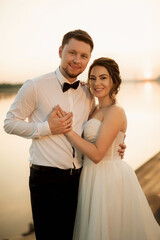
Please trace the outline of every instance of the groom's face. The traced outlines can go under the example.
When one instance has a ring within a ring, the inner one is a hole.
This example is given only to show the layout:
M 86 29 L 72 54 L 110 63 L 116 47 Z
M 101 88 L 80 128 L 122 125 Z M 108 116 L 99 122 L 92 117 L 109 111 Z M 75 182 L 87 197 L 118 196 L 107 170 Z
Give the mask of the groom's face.
M 78 75 L 82 73 L 85 69 L 90 59 L 91 55 L 91 48 L 89 44 L 82 41 L 77 40 L 73 38 L 71 38 L 67 44 L 62 48 L 61 46 L 59 49 L 59 55 L 61 59 L 60 69 L 62 74 L 71 82 L 75 81 Z

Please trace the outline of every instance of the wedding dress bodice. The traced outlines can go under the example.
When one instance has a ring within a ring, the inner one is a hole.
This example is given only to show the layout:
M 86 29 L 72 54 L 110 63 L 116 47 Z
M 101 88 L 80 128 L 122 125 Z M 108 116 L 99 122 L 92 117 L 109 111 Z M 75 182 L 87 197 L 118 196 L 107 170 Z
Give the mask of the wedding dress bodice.
M 100 120 L 96 119 L 92 118 L 94 119 L 90 119 L 86 124 L 84 130 L 84 139 L 92 143 L 95 143 L 101 127 L 102 123 Z M 124 137 L 124 133 L 120 131 L 116 137 L 110 148 L 108 150 L 105 156 L 102 161 L 110 161 L 121 160 L 121 156 L 120 158 L 118 150 L 120 148 L 119 145 L 119 144 L 123 142 Z M 87 157 L 85 157 L 85 160 L 87 160 Z

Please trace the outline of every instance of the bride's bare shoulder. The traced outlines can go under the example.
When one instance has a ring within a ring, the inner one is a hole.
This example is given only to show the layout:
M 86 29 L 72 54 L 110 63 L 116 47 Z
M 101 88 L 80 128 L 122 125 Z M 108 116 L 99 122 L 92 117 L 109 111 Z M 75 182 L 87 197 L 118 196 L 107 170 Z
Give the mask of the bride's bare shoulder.
M 113 104 L 115 105 L 111 105 L 108 109 L 110 112 L 115 113 L 123 113 L 124 115 L 125 111 L 124 109 L 121 105 L 117 104 Z
M 104 119 L 112 118 L 113 119 L 119 119 L 119 120 L 121 119 L 122 121 L 126 121 L 127 117 L 126 119 L 126 114 L 124 108 L 118 104 L 115 104 L 111 106 L 107 109 L 106 110 L 104 115 Z

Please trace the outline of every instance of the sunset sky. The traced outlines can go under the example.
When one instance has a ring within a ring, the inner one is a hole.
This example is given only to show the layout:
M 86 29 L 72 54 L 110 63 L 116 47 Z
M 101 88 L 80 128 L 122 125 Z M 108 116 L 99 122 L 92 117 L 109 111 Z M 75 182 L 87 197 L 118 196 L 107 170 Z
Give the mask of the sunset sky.
M 58 49 L 61 44 L 62 37 L 68 31 L 80 28 L 87 31 L 93 38 L 95 46 L 90 64 L 94 58 L 105 56 L 113 58 L 117 61 L 120 67 L 123 80 L 134 80 L 160 77 L 160 0 L 95 0 L 38 0 L 0 0 L 0 83 L 10 83 L 19 82 L 21 83 L 30 78 L 33 78 L 45 73 L 54 71 L 60 63 L 58 53 Z M 86 78 L 86 73 L 81 76 L 82 79 Z

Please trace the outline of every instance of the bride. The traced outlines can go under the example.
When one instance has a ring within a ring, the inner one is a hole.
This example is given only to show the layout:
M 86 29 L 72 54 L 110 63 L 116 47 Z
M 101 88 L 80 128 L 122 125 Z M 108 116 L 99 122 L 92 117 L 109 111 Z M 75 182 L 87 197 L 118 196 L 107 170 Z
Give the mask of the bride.
M 92 95 L 98 98 L 98 103 L 88 121 L 84 129 L 83 138 L 82 138 L 72 130 L 66 135 L 75 147 L 81 151 L 84 155 L 84 161 L 80 179 L 77 211 L 73 236 L 73 240 L 156 240 L 160 239 L 160 228 L 154 217 L 134 172 L 130 166 L 126 162 L 122 161 L 117 151 L 119 144 L 123 142 L 124 137 L 127 127 L 127 119 L 124 109 L 116 103 L 116 97 L 121 83 L 121 79 L 118 65 L 114 60 L 107 58 L 99 58 L 94 61 L 90 67 L 88 75 L 88 82 L 90 89 Z M 60 114 L 65 115 L 65 113 L 62 109 Z

